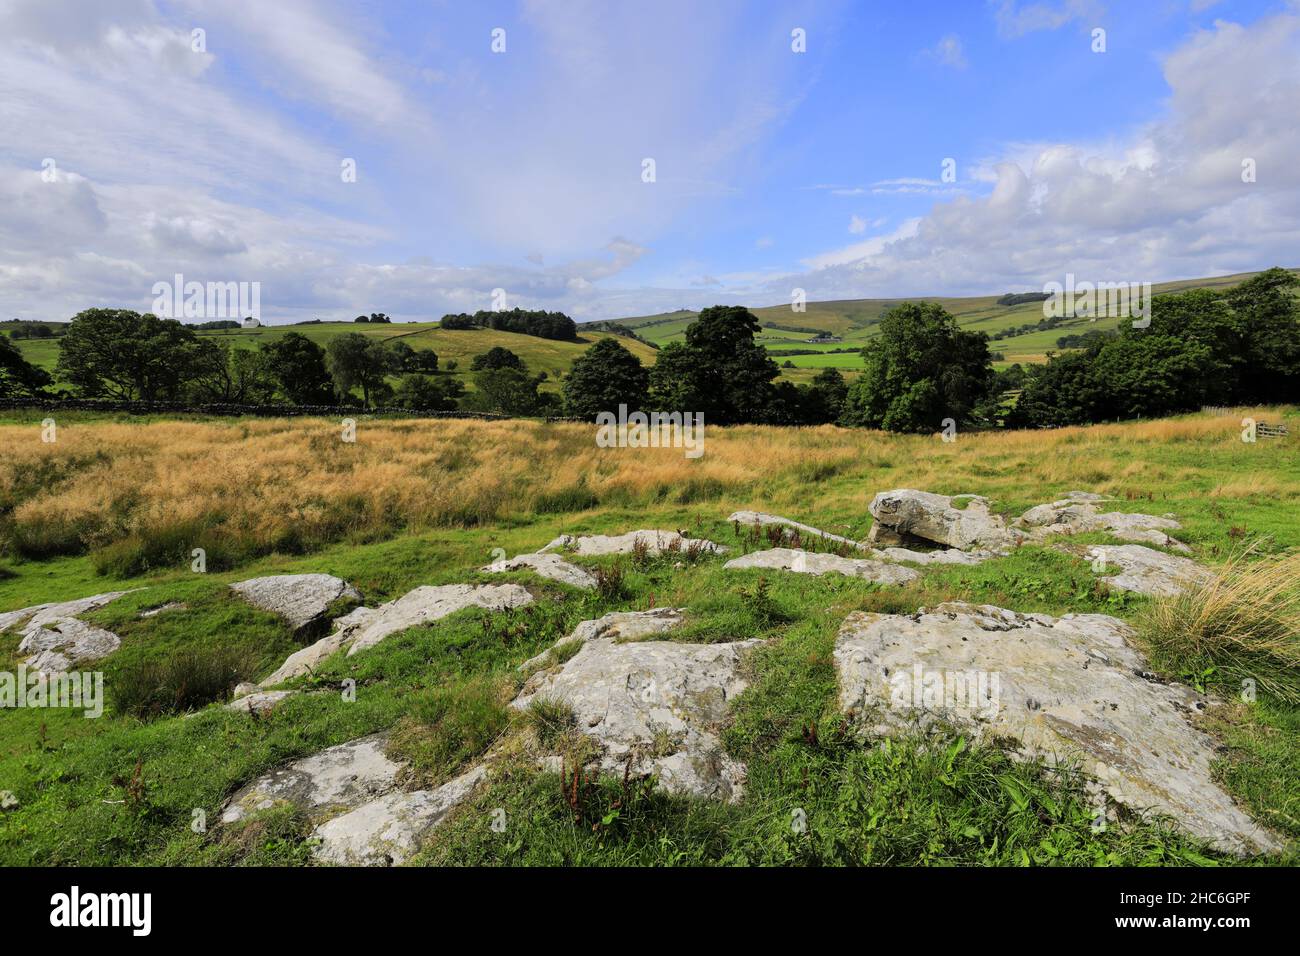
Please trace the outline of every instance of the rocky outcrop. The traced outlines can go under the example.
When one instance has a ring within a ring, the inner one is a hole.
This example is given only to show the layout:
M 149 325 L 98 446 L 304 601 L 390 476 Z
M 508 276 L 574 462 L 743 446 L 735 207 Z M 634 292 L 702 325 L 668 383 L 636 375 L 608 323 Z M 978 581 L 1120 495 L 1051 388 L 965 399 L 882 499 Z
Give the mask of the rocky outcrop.
M 725 553 L 727 548 L 705 539 L 690 538 L 676 531 L 654 530 L 638 530 L 615 536 L 599 535 L 581 536 L 561 535 L 542 548 L 541 552 L 565 551 L 582 556 L 594 556 L 631 553 L 637 548 L 637 542 L 642 542 L 649 555 L 658 555 L 664 553 L 688 552 L 694 549 L 701 553 Z
M 1005 551 L 1019 543 L 1022 536 L 1008 528 L 1003 518 L 989 511 L 987 499 L 972 495 L 950 497 L 909 489 L 901 489 L 877 494 L 868 507 L 878 526 L 900 539 L 916 538 L 944 547 L 968 550 Z M 884 546 L 898 542 L 877 533 L 870 539 L 873 544 Z M 963 508 L 954 504 L 960 500 L 966 502 Z
M 337 600 L 346 599 L 359 602 L 363 599 L 361 593 L 347 582 L 328 574 L 298 574 L 261 577 L 231 584 L 232 589 L 253 606 L 283 618 L 299 637 L 313 636 L 327 625 L 327 611 Z
M 1112 588 L 1157 597 L 1173 596 L 1194 585 L 1208 582 L 1214 576 L 1208 569 L 1188 559 L 1137 545 L 1104 546 L 1089 548 L 1088 557 L 1105 576 L 1101 579 Z
M 224 823 L 237 822 L 254 812 L 286 805 L 298 807 L 314 820 L 322 820 L 339 813 L 350 811 L 395 789 L 400 766 L 384 754 L 385 737 L 380 733 L 335 746 L 270 771 L 240 789 L 226 804 L 221 819 Z
M 1110 499 L 1092 493 L 1075 491 L 1068 494 L 1063 499 L 1029 509 L 1015 523 L 1028 530 L 1031 540 L 1040 540 L 1050 535 L 1090 532 L 1104 532 L 1122 540 L 1147 543 L 1170 548 L 1185 553 L 1190 553 L 1190 547 L 1168 535 L 1167 531 L 1180 529 L 1180 524 L 1170 516 L 1156 516 L 1137 513 L 1100 512 L 1099 504 Z
M 421 586 L 394 601 L 386 603 L 364 614 L 351 615 L 342 629 L 342 637 L 349 642 L 349 656 L 374 646 L 393 634 L 438 620 L 458 611 L 473 607 L 496 611 L 519 607 L 532 603 L 534 597 L 524 588 L 516 584 L 494 585 L 478 585 L 456 584 L 439 586 Z
M 761 568 L 816 575 L 835 573 L 862 578 L 881 584 L 907 584 L 920 576 L 916 570 L 890 563 L 863 558 L 843 558 L 833 554 L 777 548 L 747 554 L 729 561 L 724 565 L 725 569 Z
M 605 638 L 588 641 L 557 673 L 537 672 L 510 706 L 524 710 L 537 698 L 565 703 L 573 709 L 577 729 L 598 745 L 600 769 L 609 773 L 656 774 L 660 785 L 669 792 L 736 802 L 743 796 L 745 765 L 727 755 L 717 735 L 734 698 L 747 687 L 740 668 L 745 653 L 760 641 L 753 640 L 718 644 L 692 644 L 656 641 L 618 642 Z
M 30 655 L 23 662 L 30 668 L 49 674 L 66 672 L 75 662 L 99 660 L 117 650 L 121 643 L 117 634 L 81 621 L 78 616 L 106 605 L 131 591 L 105 593 L 71 601 L 38 605 L 0 614 L 0 633 L 19 626 L 22 637 L 17 652 Z
M 860 543 L 849 538 L 827 532 L 809 525 L 783 517 L 755 511 L 738 511 L 731 514 L 727 520 L 733 523 L 764 526 L 778 525 L 788 529 L 792 532 L 798 532 L 800 536 L 810 536 L 845 545 L 857 549 L 863 546 Z M 784 536 L 788 538 L 793 534 L 788 533 Z
M 451 811 L 470 797 L 487 776 L 486 766 L 478 766 L 435 789 L 415 791 L 394 791 L 329 820 L 316 828 L 312 836 L 319 842 L 313 850 L 314 859 L 323 863 L 347 866 L 393 866 L 403 864 L 419 847 L 428 834 L 448 817 Z
M 374 608 L 360 607 L 337 619 L 333 633 L 290 655 L 278 669 L 261 682 L 262 687 L 269 687 L 312 672 L 320 663 L 346 647 L 350 655 L 379 643 L 391 635 L 417 626 L 431 623 L 458 611 L 472 607 L 497 610 L 523 606 L 533 601 L 532 595 L 520 585 L 458 585 L 418 587 L 400 598 Z
M 1016 613 L 1002 608 L 953 603 L 909 615 L 851 613 L 839 631 L 834 650 L 841 708 L 870 734 L 895 734 L 942 723 L 977 738 L 1019 740 L 1021 758 L 1079 759 L 1085 772 L 1117 802 L 1135 809 L 1153 808 L 1173 816 L 1186 830 L 1226 851 L 1241 853 L 1277 849 L 1280 842 L 1236 807 L 1210 774 L 1216 744 L 1192 722 L 1208 701 L 1187 687 L 1151 679 L 1143 656 L 1128 644 L 1129 627 L 1113 617 L 1090 614 L 1054 616 Z
M 617 641 L 638 640 L 649 636 L 662 634 L 679 626 L 684 619 L 684 609 L 674 608 L 656 608 L 644 611 L 614 612 L 597 619 L 584 621 L 578 624 L 572 632 L 558 641 L 547 650 L 520 665 L 520 670 L 530 670 L 545 663 L 552 658 L 552 650 L 601 638 Z
M 529 570 L 543 577 L 576 587 L 586 589 L 594 589 L 597 584 L 596 578 L 583 568 L 564 560 L 554 553 L 547 552 L 517 555 L 513 558 L 499 560 L 480 569 L 484 573 L 501 573 L 525 570 Z

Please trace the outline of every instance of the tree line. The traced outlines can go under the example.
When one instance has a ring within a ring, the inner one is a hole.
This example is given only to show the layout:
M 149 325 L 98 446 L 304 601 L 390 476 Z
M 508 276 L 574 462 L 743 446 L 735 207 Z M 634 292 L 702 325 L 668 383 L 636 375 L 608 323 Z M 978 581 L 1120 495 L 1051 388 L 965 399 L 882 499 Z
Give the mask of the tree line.
M 540 310 L 527 310 L 516 308 L 510 310 L 494 311 L 480 310 L 472 314 L 462 313 L 444 315 L 440 322 L 440 328 L 454 330 L 484 328 L 530 335 L 553 340 L 572 341 L 577 340 L 577 326 L 573 319 L 563 313 Z
M 433 351 L 353 332 L 335 337 L 324 347 L 298 332 L 289 332 L 252 349 L 233 348 L 174 320 L 122 310 L 92 309 L 75 316 L 62 339 L 56 374 L 83 398 L 207 403 L 390 406 L 437 411 L 465 410 L 518 416 L 567 415 L 589 420 L 626 404 L 629 410 L 703 413 L 708 424 L 839 425 L 921 433 L 942 430 L 948 420 L 966 427 L 1046 427 L 1165 415 L 1215 405 L 1295 402 L 1300 394 L 1300 319 L 1294 274 L 1275 267 L 1229 290 L 1197 290 L 1154 297 L 1149 327 L 1079 336 L 1080 350 L 1049 356 L 1046 364 L 994 370 L 988 335 L 961 329 L 952 315 L 935 302 L 904 302 L 881 317 L 878 334 L 862 348 L 863 371 L 850 385 L 836 368 L 824 369 L 807 385 L 780 379 L 780 369 L 756 338 L 761 326 L 753 313 L 741 306 L 707 307 L 685 331 L 684 341 L 664 345 L 649 368 L 614 337 L 602 338 L 576 359 L 555 392 L 544 388 L 549 379 L 509 349 L 497 347 L 475 357 L 468 367 L 473 388 L 468 391 Z M 0 335 L 0 398 L 51 396 L 51 377 Z

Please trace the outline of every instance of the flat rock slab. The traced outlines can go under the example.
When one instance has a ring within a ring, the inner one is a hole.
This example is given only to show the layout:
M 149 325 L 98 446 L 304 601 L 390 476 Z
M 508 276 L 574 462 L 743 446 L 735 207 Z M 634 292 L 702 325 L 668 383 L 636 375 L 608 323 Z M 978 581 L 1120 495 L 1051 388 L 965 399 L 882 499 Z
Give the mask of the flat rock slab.
M 120 647 L 120 639 L 113 633 L 79 620 L 78 616 L 106 605 L 132 591 L 127 590 L 100 594 L 72 601 L 38 605 L 0 614 L 0 633 L 21 625 L 22 638 L 17 651 L 30 655 L 23 662 L 30 668 L 49 674 L 66 672 L 74 662 L 99 660 Z
M 882 584 L 905 584 L 920 578 L 918 571 L 895 564 L 863 558 L 844 558 L 831 554 L 782 548 L 777 548 L 747 554 L 729 561 L 724 565 L 724 569 L 747 569 L 751 568 L 770 569 L 816 575 L 835 573 L 861 578 Z
M 731 514 L 727 520 L 733 523 L 764 526 L 779 525 L 797 531 L 802 535 L 810 535 L 858 549 L 862 547 L 860 543 L 849 538 L 824 531 L 814 527 L 785 517 L 752 511 L 738 511 Z
M 1131 631 L 1123 621 L 1104 615 L 1084 614 L 1060 617 L 1018 613 L 998 607 L 951 603 L 910 615 L 851 613 L 838 633 L 834 654 L 841 707 L 869 733 L 889 735 L 945 723 L 979 739 L 1011 738 L 1021 742 L 1020 758 L 1080 758 L 1084 770 L 1116 801 L 1135 809 L 1153 808 L 1170 815 L 1191 833 L 1228 852 L 1247 853 L 1278 849 L 1282 843 L 1243 813 L 1213 779 L 1210 768 L 1216 750 L 1214 740 L 1193 725 L 1191 717 L 1206 706 L 1206 699 L 1181 684 L 1162 684 L 1144 677 L 1148 663 L 1128 642 Z
M 638 530 L 615 536 L 599 535 L 581 536 L 561 535 L 542 548 L 541 552 L 565 551 L 582 556 L 594 556 L 632 553 L 637 546 L 637 542 L 643 542 L 648 554 L 655 555 L 672 552 L 687 552 L 694 547 L 702 553 L 725 553 L 727 548 L 705 539 L 689 538 L 675 531 L 659 530 Z
M 346 866 L 399 866 L 413 854 L 431 831 L 446 819 L 451 811 L 470 797 L 486 777 L 486 767 L 479 766 L 435 789 L 409 792 L 397 791 L 389 793 L 319 825 L 312 835 L 320 842 L 313 850 L 313 857 L 321 863 Z
M 1107 546 L 1095 546 L 1089 550 L 1090 559 L 1102 563 L 1103 572 L 1118 569 L 1118 573 L 1105 576 L 1101 579 L 1113 588 L 1156 597 L 1173 596 L 1192 586 L 1210 581 L 1214 575 L 1206 568 L 1188 559 L 1138 545 Z
M 629 762 L 632 775 L 656 773 L 660 786 L 669 792 L 736 802 L 743 796 L 745 765 L 727 755 L 717 734 L 734 698 L 746 688 L 740 666 L 745 652 L 760 642 L 756 640 L 716 644 L 691 644 L 655 641 L 618 642 L 608 639 L 590 640 L 556 673 L 537 672 L 510 706 L 524 710 L 535 698 L 565 702 L 573 709 L 578 729 L 600 746 L 599 769 L 611 773 L 623 773 Z
M 1147 543 L 1168 547 L 1189 554 L 1191 549 L 1186 544 L 1171 537 L 1167 532 L 1181 527 L 1178 521 L 1171 517 L 1119 512 L 1101 512 L 1098 504 L 1109 499 L 1083 492 L 1071 492 L 1066 498 L 1029 509 L 1017 520 L 1017 524 L 1030 530 L 1030 539 L 1039 540 L 1052 535 L 1091 532 L 1104 532 L 1122 540 Z
M 294 696 L 294 691 L 282 690 L 280 691 L 257 691 L 240 696 L 225 705 L 226 710 L 247 713 L 251 715 L 261 716 L 271 712 L 282 702 L 289 697 Z
M 249 603 L 258 608 L 281 617 L 300 635 L 319 630 L 326 621 L 327 610 L 335 601 L 344 598 L 359 602 L 363 598 L 358 590 L 347 582 L 328 574 L 297 574 L 261 577 L 231 584 L 231 588 Z
M 304 810 L 313 820 L 320 820 L 338 813 L 350 811 L 395 789 L 399 765 L 386 757 L 383 751 L 386 736 L 377 734 L 332 747 L 268 772 L 240 789 L 228 802 L 221 817 L 223 823 L 237 822 L 253 812 L 285 805 L 292 805 Z
M 456 584 L 440 586 L 420 586 L 394 601 L 382 605 L 364 614 L 349 615 L 347 623 L 338 633 L 341 639 L 350 642 L 349 656 L 377 644 L 393 634 L 438 620 L 463 609 L 474 607 L 490 610 L 502 610 L 519 607 L 532 603 L 533 597 L 524 587 L 515 584 L 495 585 Z
M 649 636 L 662 634 L 679 626 L 684 619 L 684 608 L 656 608 L 644 611 L 614 612 L 597 619 L 580 622 L 572 632 L 558 641 L 549 649 L 521 664 L 518 669 L 529 670 L 546 662 L 552 650 L 569 645 L 602 638 L 618 641 L 638 640 Z
M 960 549 L 1006 550 L 1019 542 L 1020 535 L 1008 528 L 1003 517 L 989 512 L 987 499 L 975 495 L 945 496 L 909 489 L 900 489 L 876 494 L 868 509 L 877 523 L 896 535 L 916 537 L 942 546 Z M 958 508 L 954 503 L 960 500 L 965 501 L 965 507 Z
M 990 559 L 1003 556 L 991 551 L 962 551 L 955 549 L 938 549 L 931 551 L 920 551 L 899 547 L 876 548 L 869 551 L 867 556 L 873 559 L 894 562 L 907 562 L 925 565 L 933 564 L 970 566 L 979 564 Z
M 564 560 L 555 553 L 546 552 L 517 555 L 513 558 L 499 560 L 480 569 L 487 573 L 501 573 L 525 570 L 529 570 L 543 577 L 576 587 L 586 589 L 594 589 L 597 585 L 596 578 L 583 568 Z

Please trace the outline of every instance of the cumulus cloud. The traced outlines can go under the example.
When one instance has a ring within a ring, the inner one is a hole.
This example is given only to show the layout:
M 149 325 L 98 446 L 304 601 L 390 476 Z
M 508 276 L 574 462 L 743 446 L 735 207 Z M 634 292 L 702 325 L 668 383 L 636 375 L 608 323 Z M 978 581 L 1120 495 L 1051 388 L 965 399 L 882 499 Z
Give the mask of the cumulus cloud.
M 991 187 L 985 195 L 960 197 L 936 204 L 909 234 L 899 232 L 809 258 L 797 284 L 822 297 L 939 293 L 974 294 L 1007 287 L 1034 287 L 1069 272 L 1098 279 L 1151 281 L 1244 271 L 1272 264 L 1294 266 L 1300 243 L 1300 168 L 1291 158 L 1300 153 L 1300 128 L 1293 122 L 1295 102 L 1300 102 L 1300 16 L 1282 13 L 1247 27 L 1223 21 L 1196 33 L 1162 62 L 1170 91 L 1168 114 L 1116 142 L 1015 144 L 1008 159 L 986 163 L 983 175 Z M 786 276 L 768 285 L 767 294 L 779 297 L 795 277 Z M 1256 182 L 1242 182 L 1244 161 L 1255 161 Z

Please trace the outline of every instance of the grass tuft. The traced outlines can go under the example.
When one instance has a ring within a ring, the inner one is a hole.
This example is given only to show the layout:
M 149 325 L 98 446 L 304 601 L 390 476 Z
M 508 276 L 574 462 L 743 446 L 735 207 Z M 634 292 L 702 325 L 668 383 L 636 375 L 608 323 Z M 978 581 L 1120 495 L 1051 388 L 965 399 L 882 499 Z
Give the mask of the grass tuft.
M 1300 553 L 1249 561 L 1255 549 L 1249 549 L 1218 569 L 1207 583 L 1189 588 L 1180 595 L 1155 601 L 1135 621 L 1140 635 L 1149 646 L 1157 663 L 1182 677 L 1201 683 L 1211 682 L 1245 686 L 1246 680 L 1289 704 L 1300 703 Z

